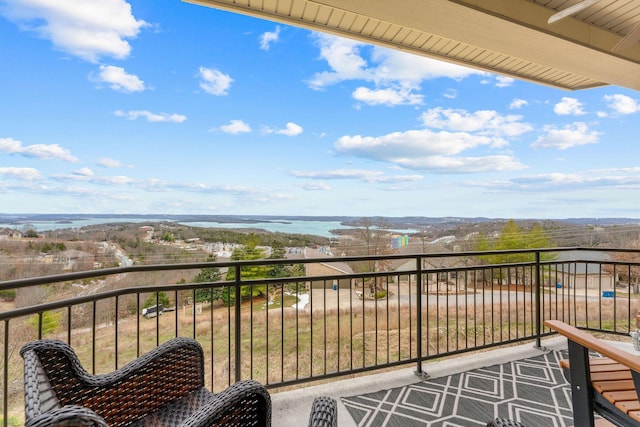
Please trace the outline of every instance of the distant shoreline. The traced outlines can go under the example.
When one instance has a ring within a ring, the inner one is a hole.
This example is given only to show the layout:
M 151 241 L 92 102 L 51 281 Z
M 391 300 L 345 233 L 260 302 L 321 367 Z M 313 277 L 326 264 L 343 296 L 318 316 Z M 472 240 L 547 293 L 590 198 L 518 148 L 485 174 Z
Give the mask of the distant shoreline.
M 204 214 L 200 215 L 186 214 L 73 214 L 69 213 L 59 214 L 34 214 L 28 213 L 16 214 L 0 213 L 0 223 L 18 225 L 33 222 L 56 222 L 60 224 L 66 224 L 85 220 L 112 219 L 120 221 L 127 219 L 158 222 L 167 221 L 184 223 L 199 222 L 214 222 L 222 224 L 245 224 L 276 223 L 289 224 L 294 221 L 339 222 L 343 225 L 354 226 L 361 216 L 283 215 L 218 215 Z M 506 221 L 511 218 L 463 217 L 442 217 L 408 216 L 400 217 L 370 216 L 376 220 L 383 220 L 392 226 L 403 225 L 422 225 L 452 223 L 476 223 Z M 586 225 L 586 224 L 601 225 L 640 224 L 640 218 L 613 217 L 607 218 L 583 217 L 585 218 L 513 218 L 517 221 L 555 221 Z

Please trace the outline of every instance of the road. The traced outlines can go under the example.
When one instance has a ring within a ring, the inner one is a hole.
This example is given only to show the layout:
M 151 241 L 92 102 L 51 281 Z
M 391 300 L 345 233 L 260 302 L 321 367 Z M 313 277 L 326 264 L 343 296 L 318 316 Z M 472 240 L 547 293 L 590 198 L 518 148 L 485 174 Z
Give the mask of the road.
M 119 247 L 114 244 L 107 242 L 102 242 L 103 246 L 106 252 L 112 252 L 118 261 L 119 266 L 124 267 L 133 266 L 133 261 L 125 255 Z

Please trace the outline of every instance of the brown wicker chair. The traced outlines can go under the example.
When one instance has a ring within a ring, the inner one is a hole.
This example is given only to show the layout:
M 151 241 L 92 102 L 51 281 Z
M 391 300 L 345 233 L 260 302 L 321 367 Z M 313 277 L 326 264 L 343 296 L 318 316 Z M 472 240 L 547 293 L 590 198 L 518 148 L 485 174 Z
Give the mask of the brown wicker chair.
M 195 340 L 187 338 L 174 338 L 110 374 L 102 375 L 90 375 L 81 365 L 73 349 L 65 342 L 54 340 L 40 340 L 26 344 L 21 351 L 25 368 L 25 392 L 26 426 L 146 426 L 271 426 L 271 400 L 266 387 L 252 380 L 239 381 L 217 395 L 204 388 L 204 357 L 202 348 Z M 319 398 L 314 401 L 309 426 L 320 427 L 332 427 L 337 425 L 335 399 Z

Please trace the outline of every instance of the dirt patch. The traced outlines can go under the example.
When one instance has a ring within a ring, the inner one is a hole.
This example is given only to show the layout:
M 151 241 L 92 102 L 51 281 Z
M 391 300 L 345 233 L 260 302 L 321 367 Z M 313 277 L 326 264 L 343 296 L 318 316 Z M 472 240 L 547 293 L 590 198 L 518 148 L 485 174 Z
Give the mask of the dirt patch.
M 15 309 L 15 303 L 13 302 L 11 302 L 0 300 L 0 311 L 6 311 Z

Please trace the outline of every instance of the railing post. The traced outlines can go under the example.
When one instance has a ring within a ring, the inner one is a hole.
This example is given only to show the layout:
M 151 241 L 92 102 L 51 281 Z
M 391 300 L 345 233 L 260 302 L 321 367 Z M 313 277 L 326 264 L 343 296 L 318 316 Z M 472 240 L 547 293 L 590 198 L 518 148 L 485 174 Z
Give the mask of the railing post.
M 535 348 L 542 350 L 544 350 L 541 344 L 541 325 L 543 321 L 541 311 L 541 284 L 542 280 L 541 275 L 541 254 L 539 250 L 535 251 L 536 273 L 536 281 L 535 286 L 536 290 L 535 295 L 535 310 L 536 340 Z
M 235 265 L 235 282 L 234 287 L 235 296 L 234 300 L 235 306 L 234 332 L 235 346 L 235 381 L 238 382 L 241 378 L 241 328 L 240 324 L 241 310 L 241 270 L 240 265 Z
M 417 297 L 416 308 L 417 311 L 416 318 L 417 325 L 416 326 L 417 354 L 417 365 L 415 375 L 426 379 L 428 376 L 422 369 L 422 362 L 423 358 L 422 353 L 422 256 L 416 256 L 416 293 Z
M 8 390 L 9 382 L 9 320 L 4 320 L 4 344 L 3 371 L 4 377 L 2 385 L 3 395 L 3 427 L 7 427 L 9 418 L 8 416 L 9 400 L 9 394 Z

